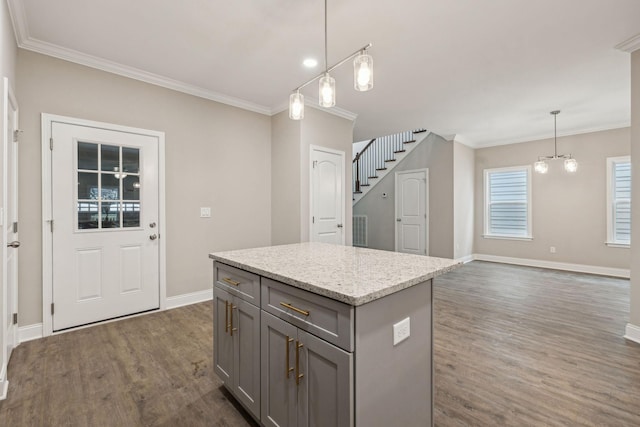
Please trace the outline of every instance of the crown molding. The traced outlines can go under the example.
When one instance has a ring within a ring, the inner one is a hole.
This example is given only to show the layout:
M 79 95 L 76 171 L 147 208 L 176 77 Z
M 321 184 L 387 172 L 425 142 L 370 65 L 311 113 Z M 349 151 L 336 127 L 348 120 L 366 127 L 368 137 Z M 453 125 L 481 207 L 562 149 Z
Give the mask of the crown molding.
M 24 5 L 22 0 L 7 0 L 7 2 L 9 13 L 11 19 L 16 40 L 19 47 L 23 42 L 29 38 L 29 32 Z
M 318 99 L 304 96 L 304 102 L 305 106 L 319 110 L 351 121 L 355 121 L 358 115 L 348 110 L 343 109 L 339 107 L 326 108 L 319 106 L 319 102 Z M 278 114 L 288 109 L 289 107 L 288 103 L 284 103 L 279 105 L 279 106 L 272 110 L 272 115 Z
M 629 53 L 633 53 L 635 51 L 640 49 L 640 34 L 638 34 L 621 43 L 615 46 L 616 49 Z

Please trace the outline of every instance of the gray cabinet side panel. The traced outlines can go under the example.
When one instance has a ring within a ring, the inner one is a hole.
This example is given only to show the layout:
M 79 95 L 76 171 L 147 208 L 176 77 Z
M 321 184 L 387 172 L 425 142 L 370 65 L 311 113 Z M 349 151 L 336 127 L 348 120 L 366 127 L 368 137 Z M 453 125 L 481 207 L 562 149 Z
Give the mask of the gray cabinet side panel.
M 433 405 L 432 381 L 432 285 L 430 280 L 356 308 L 355 313 L 356 326 L 355 365 L 355 416 L 356 426 L 366 427 L 389 426 L 431 426 Z M 393 325 L 408 317 L 410 318 L 410 337 L 395 346 L 393 344 Z

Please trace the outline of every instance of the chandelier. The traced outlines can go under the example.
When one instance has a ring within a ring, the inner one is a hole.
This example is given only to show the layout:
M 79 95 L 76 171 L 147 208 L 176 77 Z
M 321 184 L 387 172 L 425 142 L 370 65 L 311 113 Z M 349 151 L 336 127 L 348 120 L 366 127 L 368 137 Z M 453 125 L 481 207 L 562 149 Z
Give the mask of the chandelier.
M 577 171 L 578 164 L 571 154 L 557 154 L 557 116 L 560 112 L 560 110 L 554 110 L 549 113 L 554 116 L 554 154 L 551 156 L 540 156 L 534 164 L 534 170 L 537 172 L 542 174 L 547 173 L 549 166 L 546 160 L 564 159 L 564 168 L 566 172 L 573 173 Z

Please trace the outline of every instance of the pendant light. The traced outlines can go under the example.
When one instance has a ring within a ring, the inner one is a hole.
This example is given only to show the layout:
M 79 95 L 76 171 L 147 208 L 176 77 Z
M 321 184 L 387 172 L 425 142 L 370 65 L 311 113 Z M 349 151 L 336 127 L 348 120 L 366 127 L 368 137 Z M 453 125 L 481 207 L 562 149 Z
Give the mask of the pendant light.
M 324 37 L 325 71 L 296 88 L 290 96 L 289 101 L 289 117 L 294 120 L 300 120 L 304 118 L 304 97 L 300 92 L 300 90 L 314 81 L 319 80 L 318 96 L 320 106 L 326 108 L 330 108 L 336 105 L 336 84 L 335 80 L 329 73 L 349 60 L 355 57 L 353 64 L 354 70 L 354 88 L 358 91 L 367 91 L 373 89 L 373 60 L 372 56 L 368 54 L 368 49 L 372 46 L 371 42 L 329 68 L 327 59 L 328 55 L 327 36 L 327 0 L 324 0 Z
M 564 170 L 569 173 L 576 173 L 578 166 L 577 160 L 573 158 L 571 154 L 565 154 L 557 155 L 557 116 L 560 112 L 560 110 L 554 110 L 549 113 L 554 116 L 554 154 L 551 156 L 540 156 L 534 164 L 534 170 L 542 175 L 548 172 L 549 166 L 546 160 L 551 160 L 564 159 Z

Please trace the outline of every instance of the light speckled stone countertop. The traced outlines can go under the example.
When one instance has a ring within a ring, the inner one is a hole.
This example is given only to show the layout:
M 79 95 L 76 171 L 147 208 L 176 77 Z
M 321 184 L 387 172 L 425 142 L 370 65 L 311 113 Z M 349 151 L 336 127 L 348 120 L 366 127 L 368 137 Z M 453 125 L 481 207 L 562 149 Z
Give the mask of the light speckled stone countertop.
M 448 259 L 345 246 L 320 243 L 302 243 L 296 244 L 211 253 L 209 257 L 222 263 L 248 271 L 355 306 L 361 305 L 417 284 L 450 271 L 461 264 L 456 261 Z

